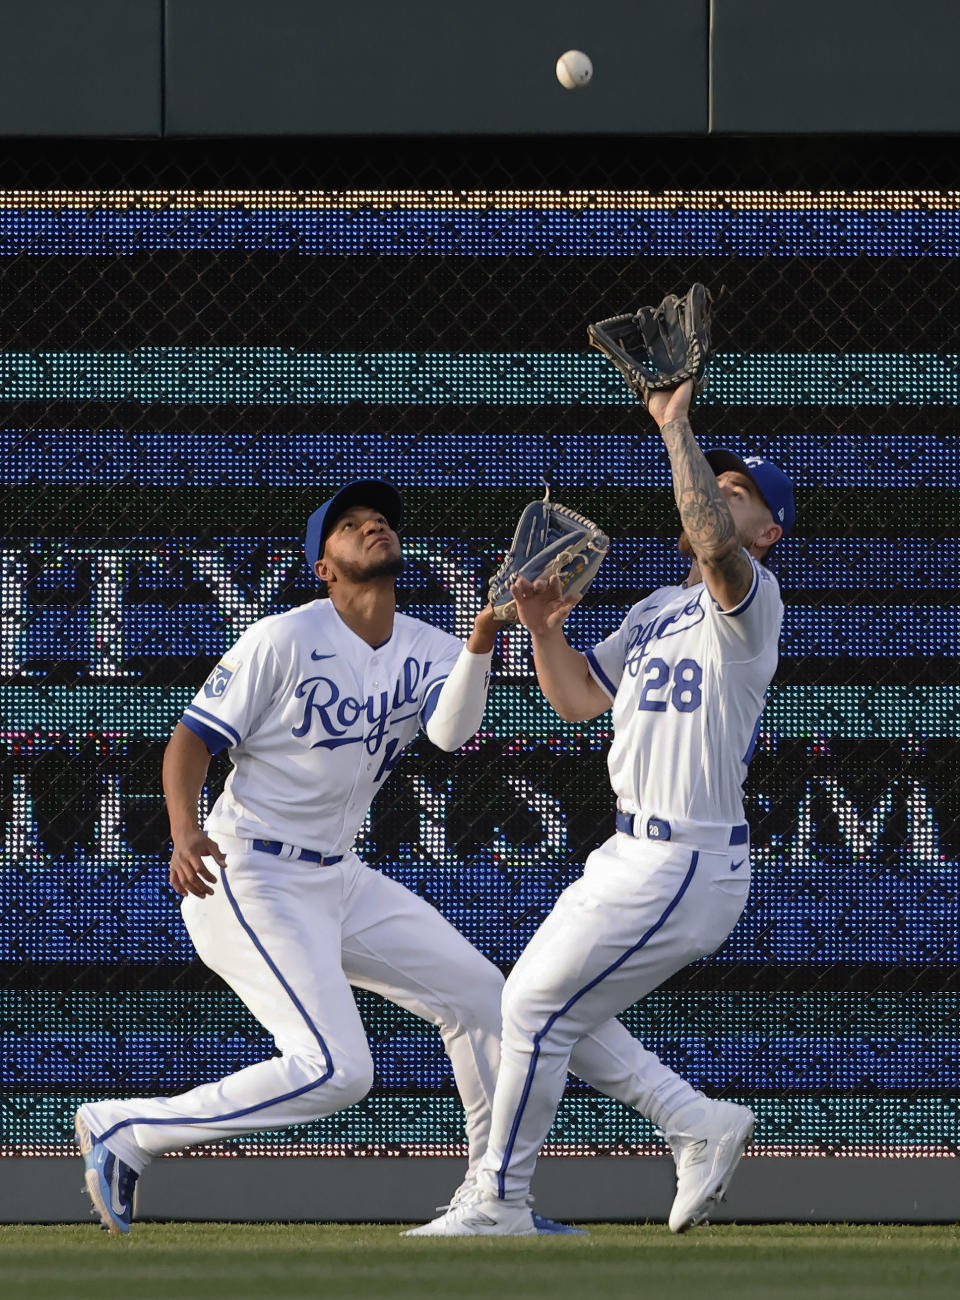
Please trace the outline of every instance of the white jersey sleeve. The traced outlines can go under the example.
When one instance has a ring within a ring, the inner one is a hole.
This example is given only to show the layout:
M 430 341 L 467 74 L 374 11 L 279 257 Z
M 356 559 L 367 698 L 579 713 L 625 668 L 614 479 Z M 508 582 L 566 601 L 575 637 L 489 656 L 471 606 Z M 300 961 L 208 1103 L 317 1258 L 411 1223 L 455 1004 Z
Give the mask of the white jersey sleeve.
M 422 712 L 422 724 L 431 742 L 447 752 L 452 752 L 468 741 L 479 728 L 485 707 L 489 683 L 492 652 L 477 654 L 472 652 L 464 645 L 445 682 L 437 689 L 432 689 Z
M 616 631 L 592 648 L 585 651 L 585 656 L 591 676 L 612 700 L 616 696 L 623 673 L 629 647 L 633 619 L 643 608 L 646 602 L 642 602 L 633 606 Z
M 624 641 L 625 620 L 619 629 L 598 645 L 584 652 L 590 674 L 597 683 L 612 700 L 615 696 L 621 678 L 625 659 Z
M 182 722 L 203 740 L 212 756 L 228 747 L 239 745 L 256 727 L 261 714 L 269 707 L 282 676 L 274 646 L 263 634 L 264 622 L 247 629 L 215 667 L 183 715 Z
M 708 610 L 712 615 L 718 638 L 723 648 L 723 657 L 726 662 L 744 662 L 753 659 L 778 637 L 782 616 L 782 604 L 778 581 L 767 568 L 751 557 L 753 580 L 749 591 L 736 607 L 727 611 L 722 610 L 716 602 L 708 598 L 706 602 Z
M 441 692 L 465 648 L 463 643 L 453 636 L 435 628 L 430 628 L 432 644 L 431 648 L 434 655 L 427 678 L 423 685 L 419 715 L 420 727 L 426 732 L 437 706 Z

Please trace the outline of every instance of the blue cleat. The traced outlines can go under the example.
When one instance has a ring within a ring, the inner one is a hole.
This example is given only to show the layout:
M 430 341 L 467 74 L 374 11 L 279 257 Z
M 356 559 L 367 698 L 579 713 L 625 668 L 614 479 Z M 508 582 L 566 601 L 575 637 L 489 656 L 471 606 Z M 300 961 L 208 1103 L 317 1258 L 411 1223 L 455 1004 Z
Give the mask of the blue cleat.
M 129 1233 L 134 1210 L 135 1188 L 139 1175 L 93 1135 L 86 1121 L 79 1110 L 75 1117 L 76 1136 L 85 1165 L 85 1187 L 103 1226 L 109 1233 Z
M 555 1221 L 536 1212 L 532 1212 L 533 1222 L 538 1235 L 588 1235 L 587 1230 Z

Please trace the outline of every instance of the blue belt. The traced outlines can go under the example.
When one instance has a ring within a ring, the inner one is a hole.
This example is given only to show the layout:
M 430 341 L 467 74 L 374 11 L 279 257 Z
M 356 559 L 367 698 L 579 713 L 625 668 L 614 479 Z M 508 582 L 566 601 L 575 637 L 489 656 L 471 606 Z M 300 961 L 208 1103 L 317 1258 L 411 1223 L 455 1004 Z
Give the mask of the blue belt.
M 292 860 L 297 859 L 323 866 L 337 864 L 343 860 L 344 855 L 325 855 L 315 851 L 279 842 L 260 839 L 255 839 L 251 842 L 254 850 L 277 856 L 283 856 Z
M 703 847 L 705 843 L 715 838 L 716 829 L 689 822 L 671 824 L 667 819 L 617 811 L 615 822 L 617 831 L 639 838 L 645 837 L 657 841 L 675 841 Z M 731 825 L 726 843 L 731 846 L 747 844 L 749 836 L 748 824 Z

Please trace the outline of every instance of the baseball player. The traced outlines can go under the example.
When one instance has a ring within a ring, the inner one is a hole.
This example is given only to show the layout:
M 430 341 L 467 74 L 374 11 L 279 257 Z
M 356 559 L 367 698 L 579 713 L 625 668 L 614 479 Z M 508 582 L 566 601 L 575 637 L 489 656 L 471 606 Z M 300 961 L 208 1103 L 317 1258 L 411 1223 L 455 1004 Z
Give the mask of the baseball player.
M 503 994 L 503 1034 L 489 1145 L 473 1191 L 439 1218 L 412 1231 L 412 1236 L 529 1235 L 525 1204 L 538 1152 L 553 1121 L 571 1056 L 582 1037 L 644 996 L 685 965 L 719 948 L 741 915 L 749 889 L 749 832 L 743 816 L 742 786 L 757 734 L 766 691 L 777 663 L 782 606 L 777 582 L 761 561 L 794 521 L 793 488 L 783 471 L 759 457 L 743 461 L 728 450 L 700 451 L 687 416 L 694 385 L 689 380 L 676 389 L 651 394 L 648 406 L 667 447 L 682 525 L 679 550 L 692 561 L 685 583 L 658 590 L 632 607 L 616 632 L 582 655 L 567 643 L 561 627 L 576 600 L 562 599 L 558 580 L 513 583 L 520 618 L 530 630 L 538 680 L 546 697 L 564 720 L 590 720 L 613 706 L 614 737 L 607 762 L 618 807 L 614 834 L 588 856 L 582 877 L 565 890 L 508 977 Z M 678 1185 L 668 1224 L 677 1233 L 703 1222 L 724 1191 L 755 1127 L 747 1107 L 708 1099 L 650 1055 L 637 1067 L 645 1100 L 639 1108 L 664 1132 L 676 1161 Z
M 80 1107 L 75 1124 L 87 1167 L 86 1183 L 102 1222 L 109 1230 L 129 1231 L 135 1180 L 154 1156 L 267 1128 L 308 1122 L 362 1099 L 372 1083 L 372 1059 L 350 985 L 371 989 L 439 1026 L 466 1112 L 471 1148 L 482 1154 L 497 1062 L 501 974 L 426 902 L 361 862 L 350 849 L 374 796 L 420 726 L 440 748 L 455 750 L 477 730 L 485 704 L 492 649 L 498 627 L 489 609 L 480 612 L 468 643 L 395 611 L 395 580 L 401 568 L 399 493 L 388 483 L 364 480 L 345 487 L 310 516 L 306 536 L 306 558 L 330 596 L 251 625 L 219 663 L 177 724 L 164 756 L 164 784 L 173 842 L 169 881 L 183 900 L 182 915 L 200 958 L 232 987 L 273 1037 L 280 1055 L 175 1097 L 98 1102 Z M 211 756 L 228 748 L 234 765 L 202 830 L 195 813 Z
M 155 1156 L 260 1130 L 310 1122 L 360 1100 L 370 1088 L 374 1067 L 350 985 L 371 989 L 439 1027 L 465 1111 L 469 1158 L 467 1173 L 451 1204 L 470 1194 L 487 1142 L 499 1051 L 502 974 L 424 900 L 361 862 L 351 847 L 372 800 L 420 726 L 439 747 L 452 752 L 477 731 L 485 704 L 497 624 L 489 606 L 478 615 L 467 643 L 395 610 L 395 580 L 403 564 L 399 539 L 402 501 L 392 485 L 371 479 L 349 484 L 311 515 L 306 529 L 305 556 L 329 596 L 252 625 L 217 665 L 173 731 L 164 759 L 164 787 L 173 838 L 170 881 L 183 900 L 182 915 L 200 958 L 232 987 L 275 1040 L 279 1055 L 174 1097 L 99 1101 L 81 1106 L 75 1120 L 89 1194 L 107 1230 L 129 1232 L 136 1180 Z M 643 1048 L 614 1020 L 578 1044 L 571 1063 L 584 1078 L 630 1105 L 644 1105 L 637 1067 Z M 202 830 L 197 821 L 197 805 L 212 754 L 229 749 L 233 768 Z M 530 1233 L 569 1231 L 526 1207 Z

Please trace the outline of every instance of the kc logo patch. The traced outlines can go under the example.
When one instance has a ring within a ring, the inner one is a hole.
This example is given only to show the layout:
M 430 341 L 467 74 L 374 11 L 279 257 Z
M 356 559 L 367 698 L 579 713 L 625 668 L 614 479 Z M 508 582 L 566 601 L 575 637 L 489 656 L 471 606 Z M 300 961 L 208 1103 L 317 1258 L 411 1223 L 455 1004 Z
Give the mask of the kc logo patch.
M 221 662 L 213 670 L 204 685 L 204 693 L 207 698 L 216 699 L 223 696 L 234 673 L 234 668 L 226 664 L 226 662 Z

